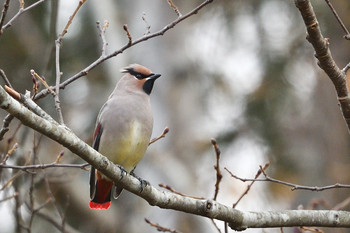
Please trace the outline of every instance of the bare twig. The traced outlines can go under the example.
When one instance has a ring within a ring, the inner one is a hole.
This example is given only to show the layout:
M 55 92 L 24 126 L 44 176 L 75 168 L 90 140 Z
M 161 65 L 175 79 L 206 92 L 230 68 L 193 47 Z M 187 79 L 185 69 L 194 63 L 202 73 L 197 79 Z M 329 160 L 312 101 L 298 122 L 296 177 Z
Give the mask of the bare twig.
M 315 55 L 318 60 L 318 64 L 325 72 L 334 84 L 342 111 L 343 116 L 347 124 L 348 129 L 350 132 L 350 99 L 349 90 L 347 84 L 350 80 L 346 80 L 346 74 L 339 69 L 332 56 L 329 47 L 329 39 L 324 38 L 321 32 L 315 13 L 311 4 L 309 0 L 295 0 L 296 7 L 298 8 L 301 14 L 305 24 L 307 31 L 307 39 L 312 45 L 315 51 Z
M 102 44 L 101 57 L 105 57 L 106 55 L 106 48 L 108 44 L 105 37 L 106 29 L 108 28 L 109 24 L 109 23 L 106 19 L 103 26 L 102 27 L 99 21 L 96 22 L 97 26 L 97 27 L 99 30 L 99 34 L 101 38 L 102 42 Z
M 335 9 L 331 3 L 330 0 L 325 0 L 325 1 L 331 10 L 338 22 L 344 31 L 345 33 L 344 38 L 348 40 L 350 40 L 350 34 L 346 27 L 337 13 Z
M 178 16 L 179 17 L 183 16 L 182 15 L 178 8 L 173 2 L 172 0 L 168 0 L 168 2 L 171 7 L 175 12 Z
M 7 153 L 0 163 L 0 166 L 5 164 L 9 157 L 15 152 L 18 147 L 18 145 L 16 142 L 10 150 L 9 149 Z
M 219 192 L 219 186 L 223 176 L 222 175 L 219 164 L 220 156 L 221 153 L 219 148 L 215 139 L 214 138 L 210 140 L 214 148 L 216 156 L 216 165 L 214 165 L 214 169 L 216 170 L 216 178 L 215 189 L 214 196 L 213 200 L 216 200 Z
M 205 200 L 205 198 L 201 197 L 197 197 L 189 195 L 187 195 L 177 191 L 168 185 L 160 184 L 159 183 L 159 187 L 161 187 L 166 189 L 173 193 L 186 197 L 188 197 L 200 200 Z
M 15 192 L 13 195 L 6 197 L 0 200 L 0 204 L 2 202 L 4 202 L 13 198 L 14 198 L 18 196 L 18 192 Z
M 62 74 L 60 70 L 60 49 L 62 41 L 64 36 L 68 31 L 69 27 L 72 23 L 74 18 L 81 7 L 86 1 L 87 0 L 80 0 L 78 4 L 78 5 L 73 13 L 69 18 L 69 19 L 63 30 L 55 41 L 56 54 L 55 58 L 56 72 L 56 78 L 55 93 L 54 97 L 55 101 L 55 107 L 58 114 L 59 124 L 64 125 L 63 115 L 61 110 L 59 94 L 61 79 Z
M 14 118 L 14 116 L 10 114 L 6 115 L 6 116 L 3 121 L 3 125 L 0 131 L 0 141 L 2 141 L 4 137 L 5 134 L 7 134 L 5 133 L 9 131 L 9 126 L 11 122 Z
M 262 169 L 263 168 L 260 169 L 264 175 L 265 177 L 266 178 L 256 179 L 242 178 L 235 175 L 230 171 L 226 168 L 224 169 L 234 178 L 239 180 L 243 182 L 251 181 L 266 182 L 270 182 L 279 184 L 291 187 L 291 189 L 292 191 L 297 190 L 301 190 L 318 191 L 322 191 L 330 189 L 342 188 L 346 188 L 346 189 L 350 188 L 350 185 L 345 184 L 341 184 L 337 183 L 332 185 L 317 187 L 319 186 L 307 186 L 295 184 L 283 181 L 269 177 Z
M 220 229 L 215 222 L 214 219 L 210 219 L 212 223 L 218 232 L 221 233 L 221 230 Z M 226 226 L 226 223 L 225 224 Z
M 321 229 L 309 227 L 303 227 L 305 226 L 299 228 L 302 229 L 300 230 L 311 232 L 323 233 L 325 232 L 321 230 Z
M 124 24 L 123 27 L 124 31 L 125 31 L 128 38 L 128 45 L 131 45 L 133 43 L 131 35 L 128 29 L 127 24 Z
M 0 70 L 0 74 L 4 81 L 6 85 L 12 88 L 13 88 L 5 73 L 1 68 Z
M 149 143 L 149 145 L 153 144 L 154 143 L 162 138 L 164 138 L 169 131 L 170 129 L 167 127 L 165 127 L 165 128 L 160 136 L 151 140 Z
M 166 228 L 158 224 L 152 222 L 146 218 L 145 219 L 146 223 L 147 223 L 151 226 L 156 228 L 158 230 L 156 231 L 163 232 L 177 233 L 181 233 L 179 231 L 173 230 L 169 228 Z
M 337 204 L 337 205 L 332 208 L 332 210 L 341 210 L 350 205 L 350 197 L 347 198 L 341 202 Z
M 3 33 L 3 30 L 8 28 L 8 27 L 12 26 L 12 24 L 20 15 L 29 10 L 37 6 L 47 0 L 40 0 L 36 2 L 29 6 L 25 8 L 24 7 L 24 3 L 23 5 L 21 4 L 19 11 L 18 11 L 14 17 L 13 17 L 1 28 L 0 33 L 0 34 Z
M 47 89 L 54 97 L 56 94 L 53 90 L 48 84 L 45 79 L 46 78 L 44 78 L 39 75 L 32 69 L 31 68 L 30 72 L 32 76 L 34 79 L 38 79 Z
M 256 181 L 250 181 L 252 182 L 248 185 L 246 189 L 238 199 L 233 205 L 233 208 L 235 208 L 244 196 L 247 195 L 250 189 L 254 183 Z M 269 165 L 270 164 L 269 162 L 265 164 L 263 168 L 260 165 L 260 168 L 256 174 L 255 177 L 256 180 L 262 173 L 262 171 L 265 171 Z
M 122 53 L 127 49 L 135 45 L 148 40 L 152 38 L 164 35 L 167 31 L 171 29 L 181 22 L 190 17 L 196 14 L 204 7 L 214 1 L 212 0 L 206 0 L 189 12 L 187 14 L 183 15 L 167 25 L 162 29 L 157 32 L 151 34 L 145 35 L 136 40 L 132 41 L 132 43 L 128 43 L 118 50 L 106 56 L 101 56 L 87 67 L 82 70 L 76 74 L 66 80 L 60 84 L 60 89 L 64 89 L 67 85 L 84 76 L 88 74 L 88 72 L 103 62 Z M 35 99 L 39 99 L 49 94 L 47 90 L 42 90 L 36 95 Z
M 151 27 L 146 18 L 146 14 L 147 13 L 143 12 L 142 19 L 145 23 L 146 25 L 146 31 L 144 35 L 149 35 L 151 31 L 150 32 Z
M 0 35 L 1 35 L 3 31 L 2 28 L 4 22 L 9 6 L 10 0 L 6 0 L 3 5 L 3 8 L 0 20 Z
M 38 169 L 55 168 L 77 168 L 81 169 L 86 170 L 89 165 L 88 163 L 80 164 L 57 164 L 56 161 L 55 162 L 46 164 L 25 165 L 21 166 L 17 165 L 12 165 L 0 164 L 0 168 L 9 168 L 13 169 L 20 170 L 27 172 L 30 170 Z
M 17 178 L 22 174 L 23 174 L 23 171 L 19 171 L 13 175 L 0 189 L 0 191 L 2 191 L 11 185 L 12 185 L 13 181 Z M 0 166 L 4 166 L 2 165 L 0 165 Z

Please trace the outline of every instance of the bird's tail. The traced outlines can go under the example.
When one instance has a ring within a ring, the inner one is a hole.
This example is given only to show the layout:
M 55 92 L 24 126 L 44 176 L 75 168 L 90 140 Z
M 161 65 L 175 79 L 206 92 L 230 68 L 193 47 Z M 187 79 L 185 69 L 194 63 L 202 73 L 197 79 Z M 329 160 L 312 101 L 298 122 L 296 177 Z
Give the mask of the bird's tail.
M 111 203 L 111 194 L 113 183 L 112 181 L 105 179 L 101 178 L 99 179 L 98 177 L 96 184 L 96 191 L 94 197 L 89 203 L 89 207 L 92 209 L 107 209 L 110 207 Z

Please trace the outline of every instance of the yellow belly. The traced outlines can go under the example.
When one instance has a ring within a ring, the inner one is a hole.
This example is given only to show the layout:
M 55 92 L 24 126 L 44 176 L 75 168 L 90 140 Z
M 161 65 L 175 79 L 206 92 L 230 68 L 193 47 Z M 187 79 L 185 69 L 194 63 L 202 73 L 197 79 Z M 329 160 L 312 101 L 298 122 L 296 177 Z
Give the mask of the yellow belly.
M 123 135 L 117 138 L 105 138 L 100 146 L 100 152 L 107 157 L 114 163 L 118 164 L 122 166 L 129 172 L 137 165 L 144 155 L 148 146 L 150 138 L 150 135 L 148 135 L 141 123 L 135 120 L 131 123 L 129 128 L 128 126 L 128 131 L 123 133 Z M 103 130 L 108 130 L 107 128 Z

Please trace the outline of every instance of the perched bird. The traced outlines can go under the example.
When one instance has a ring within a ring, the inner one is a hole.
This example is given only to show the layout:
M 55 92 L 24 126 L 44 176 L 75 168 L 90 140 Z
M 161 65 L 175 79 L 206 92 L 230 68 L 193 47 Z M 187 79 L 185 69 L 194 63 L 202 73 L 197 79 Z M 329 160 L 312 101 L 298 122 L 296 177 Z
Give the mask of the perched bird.
M 150 96 L 155 80 L 161 76 L 160 74 L 155 74 L 146 67 L 137 64 L 133 64 L 121 70 L 122 73 L 126 73 L 120 80 L 106 102 L 102 107 L 97 118 L 96 126 L 93 138 L 93 148 L 105 156 L 114 163 L 120 165 L 128 172 L 133 170 L 144 155 L 149 144 L 153 126 L 153 117 L 150 104 Z M 91 200 L 89 204 L 90 208 L 95 209 L 108 209 L 111 203 L 111 197 L 113 182 L 101 173 L 92 168 L 90 172 L 90 196 Z M 122 188 L 115 186 L 115 199 L 120 195 Z

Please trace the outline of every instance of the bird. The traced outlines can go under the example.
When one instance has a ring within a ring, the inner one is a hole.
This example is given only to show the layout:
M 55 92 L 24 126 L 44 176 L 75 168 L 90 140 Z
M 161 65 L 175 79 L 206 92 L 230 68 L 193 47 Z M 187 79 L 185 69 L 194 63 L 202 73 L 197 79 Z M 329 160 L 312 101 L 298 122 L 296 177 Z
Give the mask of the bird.
M 153 73 L 150 69 L 138 64 L 132 64 L 120 70 L 125 74 L 119 81 L 106 102 L 101 108 L 96 121 L 92 147 L 114 163 L 120 165 L 127 172 L 132 172 L 144 155 L 149 144 L 153 128 L 153 116 L 150 103 L 150 97 L 155 81 L 162 75 Z M 108 209 L 111 204 L 112 189 L 114 182 L 94 168 L 92 167 L 90 171 L 90 198 L 89 207 L 92 209 Z M 116 199 L 120 194 L 123 188 L 116 186 L 114 196 Z

